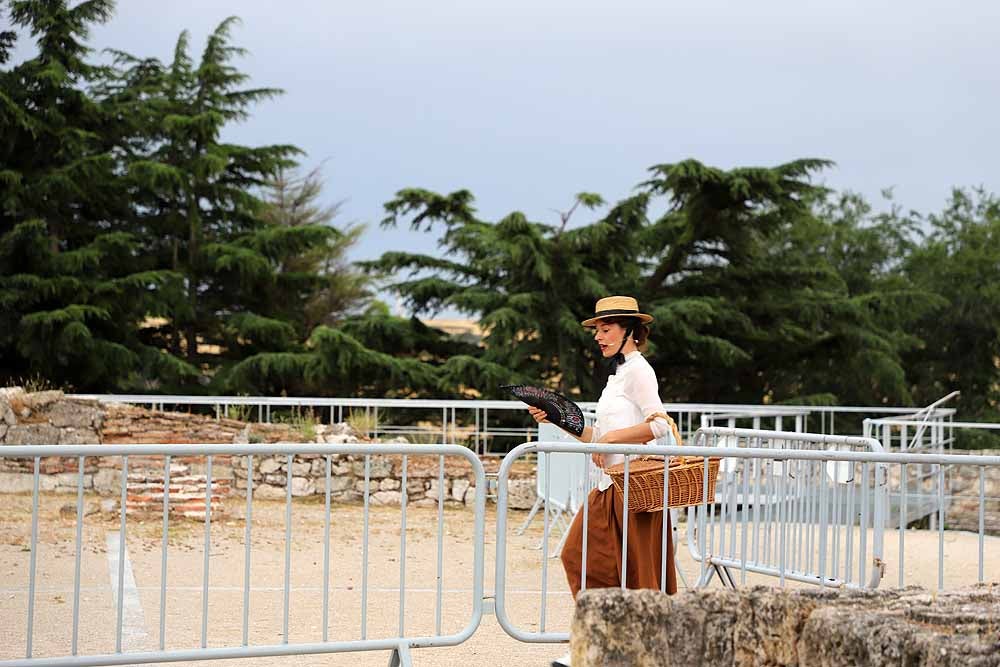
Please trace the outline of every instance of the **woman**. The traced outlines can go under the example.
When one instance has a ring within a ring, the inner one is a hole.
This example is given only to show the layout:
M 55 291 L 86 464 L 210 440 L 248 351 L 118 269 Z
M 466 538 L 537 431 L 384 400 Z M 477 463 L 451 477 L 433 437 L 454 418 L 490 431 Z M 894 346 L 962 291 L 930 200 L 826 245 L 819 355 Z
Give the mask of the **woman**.
M 578 438 L 581 442 L 619 444 L 648 443 L 673 435 L 671 420 L 665 413 L 659 397 L 655 372 L 640 352 L 645 346 L 652 316 L 640 312 L 635 298 L 616 296 L 597 301 L 594 316 L 581 323 L 594 329 L 594 337 L 604 357 L 611 364 L 611 374 L 598 402 L 596 426 L 586 428 Z M 612 486 L 611 478 L 604 472 L 597 487 L 588 495 L 588 506 L 586 588 L 621 587 L 622 535 L 626 514 L 623 509 L 622 496 Z M 628 513 L 628 533 L 625 583 L 628 588 L 660 588 L 663 529 L 668 533 L 666 557 L 666 591 L 672 595 L 677 591 L 669 520 L 664 528 L 662 512 Z M 583 512 L 579 511 L 572 524 L 561 557 L 574 599 L 582 587 L 581 572 L 583 545 Z M 625 456 L 592 454 L 593 462 L 601 468 L 623 462 Z M 533 418 L 540 423 L 545 421 L 545 411 L 530 407 Z

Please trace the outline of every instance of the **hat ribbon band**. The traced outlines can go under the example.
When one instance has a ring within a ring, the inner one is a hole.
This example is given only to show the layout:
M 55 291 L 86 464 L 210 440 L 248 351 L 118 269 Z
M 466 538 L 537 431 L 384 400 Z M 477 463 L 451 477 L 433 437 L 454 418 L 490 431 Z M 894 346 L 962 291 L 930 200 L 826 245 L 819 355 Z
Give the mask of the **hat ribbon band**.
M 598 318 L 606 316 L 619 315 L 638 315 L 641 313 L 637 310 L 623 309 L 612 309 L 610 310 L 606 310 L 595 312 L 593 318 Z

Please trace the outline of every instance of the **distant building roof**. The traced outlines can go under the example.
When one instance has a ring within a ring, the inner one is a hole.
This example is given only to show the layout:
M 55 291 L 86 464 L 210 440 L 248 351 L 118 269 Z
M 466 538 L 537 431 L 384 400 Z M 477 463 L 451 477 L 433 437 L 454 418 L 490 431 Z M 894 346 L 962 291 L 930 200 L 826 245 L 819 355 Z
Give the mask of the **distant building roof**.
M 480 339 L 484 336 L 483 331 L 478 322 L 473 320 L 457 319 L 426 319 L 421 321 L 429 327 L 435 328 L 443 331 L 451 335 L 461 336 L 468 335 Z

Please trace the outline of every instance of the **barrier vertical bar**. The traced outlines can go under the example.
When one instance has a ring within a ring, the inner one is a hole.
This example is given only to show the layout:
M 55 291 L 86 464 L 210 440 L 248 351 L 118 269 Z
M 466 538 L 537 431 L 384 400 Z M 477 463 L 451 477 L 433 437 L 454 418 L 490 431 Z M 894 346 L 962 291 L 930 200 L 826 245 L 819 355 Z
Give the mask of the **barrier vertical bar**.
M 939 591 L 944 589 L 944 506 L 944 466 L 939 464 L 938 467 L 938 513 L 939 517 L 938 524 L 938 589 Z
M 732 474 L 732 480 L 730 484 L 730 506 L 729 510 L 730 550 L 729 554 L 730 558 L 736 558 L 736 530 L 738 522 L 737 500 L 738 498 L 737 490 L 739 477 L 739 472 L 741 461 L 735 459 Z
M 541 633 L 545 631 L 547 591 L 547 576 L 548 554 L 549 532 L 549 518 L 550 508 L 547 501 L 550 496 L 550 479 L 551 461 L 549 452 L 545 452 L 545 472 L 544 487 L 546 503 L 543 509 L 543 548 L 541 582 L 541 604 L 539 628 Z
M 406 544 L 407 502 L 408 495 L 407 484 L 408 484 L 407 473 L 407 455 L 403 454 L 402 459 L 401 500 L 400 561 L 399 575 L 400 579 L 399 588 L 399 636 L 404 637 L 405 607 Z
M 869 463 L 866 462 L 862 464 L 862 504 L 859 559 L 859 586 L 864 586 L 867 561 L 867 534 L 869 511 L 869 492 L 868 479 Z
M 74 583 L 73 622 L 71 650 L 73 656 L 77 655 L 78 649 L 80 590 L 81 558 L 82 552 L 83 499 L 85 457 L 81 456 L 78 459 L 77 500 L 76 535 L 75 540 Z
M 669 499 L 669 456 L 664 456 L 664 467 L 663 472 L 664 480 L 663 495 L 661 549 L 660 591 L 665 593 L 667 580 L 667 569 L 666 565 L 668 558 L 668 536 L 671 530 L 670 520 Z
M 584 451 L 585 462 L 584 468 L 585 487 L 586 491 L 583 500 L 582 535 L 581 586 L 580 590 L 583 591 L 587 589 L 587 556 L 589 508 L 590 484 L 590 469 L 591 461 L 590 456 Z
M 169 518 L 169 499 L 171 455 L 166 455 L 164 459 L 164 477 L 162 507 L 161 567 L 160 580 L 159 640 L 159 647 L 161 651 L 165 649 L 166 595 L 168 540 Z
M 124 581 L 125 559 L 126 529 L 127 489 L 128 465 L 128 457 L 123 455 L 120 497 L 120 537 L 119 542 L 117 590 L 116 613 L 116 653 L 121 653 L 123 618 Z
M 443 514 L 445 489 L 444 484 L 444 470 L 445 458 L 442 454 L 439 458 L 438 491 L 438 503 L 437 560 L 436 595 L 437 593 L 435 616 L 435 631 L 437 635 L 441 635 L 443 588 Z
M 827 525 L 830 512 L 830 507 L 827 503 L 827 475 L 822 473 L 819 477 L 819 494 L 820 516 L 818 568 L 821 581 L 821 586 L 825 586 L 827 575 Z
M 810 490 L 806 504 L 805 523 L 807 527 L 806 544 L 806 557 L 805 566 L 808 571 L 812 571 L 815 559 L 816 529 L 817 518 L 816 514 L 818 495 Z M 826 482 L 825 470 L 822 463 L 818 465 L 812 461 L 807 468 L 810 481 L 814 481 L 813 487 Z
M 697 510 L 699 526 L 698 533 L 700 543 L 701 561 L 701 566 L 700 581 L 704 581 L 707 569 L 708 554 L 706 548 L 706 511 L 708 500 L 709 461 L 709 457 L 705 456 L 703 463 L 703 470 L 705 483 L 703 485 L 703 501 L 701 506 Z
M 830 571 L 834 577 L 840 577 L 838 553 L 841 545 L 840 534 L 841 523 L 845 518 L 847 513 L 843 506 L 846 501 L 846 490 L 841 488 L 842 484 L 835 479 L 831 489 L 832 505 L 830 509 L 831 525 L 828 531 L 828 558 L 832 555 L 832 563 Z M 818 505 L 815 513 L 818 518 L 821 510 Z M 851 474 L 847 474 L 848 480 Z
M 35 594 L 35 588 L 38 542 L 37 538 L 38 532 L 39 498 L 40 458 L 36 456 L 34 460 L 33 477 L 31 547 L 29 561 L 29 584 L 26 657 L 31 659 L 33 650 L 33 629 Z
M 846 572 L 845 581 L 850 582 L 853 576 L 853 554 L 854 526 L 857 515 L 855 509 L 855 491 L 858 467 L 855 462 L 851 462 L 851 478 L 853 483 L 848 486 L 848 504 L 845 529 L 846 538 L 845 553 L 845 562 Z
M 204 551 L 203 574 L 202 607 L 201 648 L 207 648 L 208 608 L 209 580 L 209 569 L 211 540 L 210 536 L 211 526 L 211 513 L 212 473 L 213 457 L 208 454 L 206 462 L 206 473 Z
M 985 501 L 985 467 L 979 466 L 979 518 L 978 533 L 978 582 L 983 584 L 984 578 L 984 532 L 985 525 L 984 521 Z
M 786 499 L 786 485 L 787 469 L 783 459 L 782 473 L 779 479 L 779 488 L 778 492 L 780 497 L 779 503 L 777 508 L 778 512 L 778 520 L 780 533 L 779 538 L 779 556 L 780 586 L 784 589 L 786 581 L 785 579 L 786 561 L 786 525 L 785 521 L 786 509 L 785 505 Z
M 329 556 L 331 513 L 331 489 L 332 463 L 330 454 L 325 456 L 324 521 L 323 573 L 323 581 L 322 642 L 328 641 L 329 612 Z
M 754 505 L 753 508 L 754 519 L 753 552 L 754 555 L 753 560 L 757 564 L 760 560 L 759 542 L 760 526 L 760 499 L 763 488 L 763 465 L 764 461 L 761 459 L 753 459 L 753 466 L 755 473 Z M 757 446 L 761 445 L 758 437 L 757 442 Z
M 907 463 L 903 463 L 900 467 L 900 504 L 898 528 L 899 536 L 898 557 L 899 561 L 898 570 L 898 587 L 902 589 L 905 585 L 905 535 L 907 527 L 907 503 L 908 481 L 907 477 L 908 471 Z
M 728 466 L 723 466 L 720 461 L 720 472 L 717 480 L 717 491 L 720 498 L 719 519 L 720 524 L 719 547 L 719 555 L 725 557 L 726 528 L 728 497 L 728 493 L 730 484 L 730 475 L 723 469 Z
M 749 511 L 748 507 L 749 497 L 749 482 L 750 470 L 752 470 L 752 460 L 744 459 L 742 463 L 743 467 L 742 509 L 741 546 L 741 585 L 746 586 L 746 571 L 748 539 L 748 519 Z
M 370 455 L 366 454 L 364 465 L 363 519 L 362 570 L 362 598 L 361 621 L 361 640 L 367 639 L 367 607 L 368 575 L 369 519 L 370 473 Z
M 622 554 L 622 558 L 620 584 L 623 591 L 626 587 L 628 550 L 627 547 L 629 519 L 630 515 L 629 508 L 629 455 L 625 455 L 624 464 L 623 493 L 623 509 Z
M 253 454 L 247 454 L 247 480 L 244 542 L 245 546 L 244 561 L 244 569 L 242 623 L 242 646 L 248 646 L 248 625 L 250 598 L 251 549 L 252 537 L 251 533 L 252 519 L 253 480 L 254 476 L 253 467 Z
M 290 585 L 291 536 L 293 460 L 293 455 L 289 454 L 286 458 L 286 482 L 285 515 L 285 544 L 284 567 L 283 602 L 283 620 L 282 643 L 287 645 L 289 638 Z

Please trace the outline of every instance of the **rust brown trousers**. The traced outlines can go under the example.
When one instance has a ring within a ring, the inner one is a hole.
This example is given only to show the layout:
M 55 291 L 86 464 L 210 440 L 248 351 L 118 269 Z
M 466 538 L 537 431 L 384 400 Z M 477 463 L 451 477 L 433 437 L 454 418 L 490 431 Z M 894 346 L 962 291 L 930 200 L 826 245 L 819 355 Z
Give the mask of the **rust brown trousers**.
M 622 496 L 612 486 L 604 491 L 593 490 L 588 497 L 589 512 L 588 521 L 586 588 L 621 587 L 623 512 Z M 660 589 L 663 518 L 663 512 L 633 513 L 628 516 L 626 587 L 631 589 L 644 588 Z M 583 541 L 583 509 L 576 514 L 560 557 L 574 598 L 581 588 L 582 545 Z M 666 593 L 673 594 L 677 591 L 672 539 L 668 514 L 666 528 L 667 534 Z

